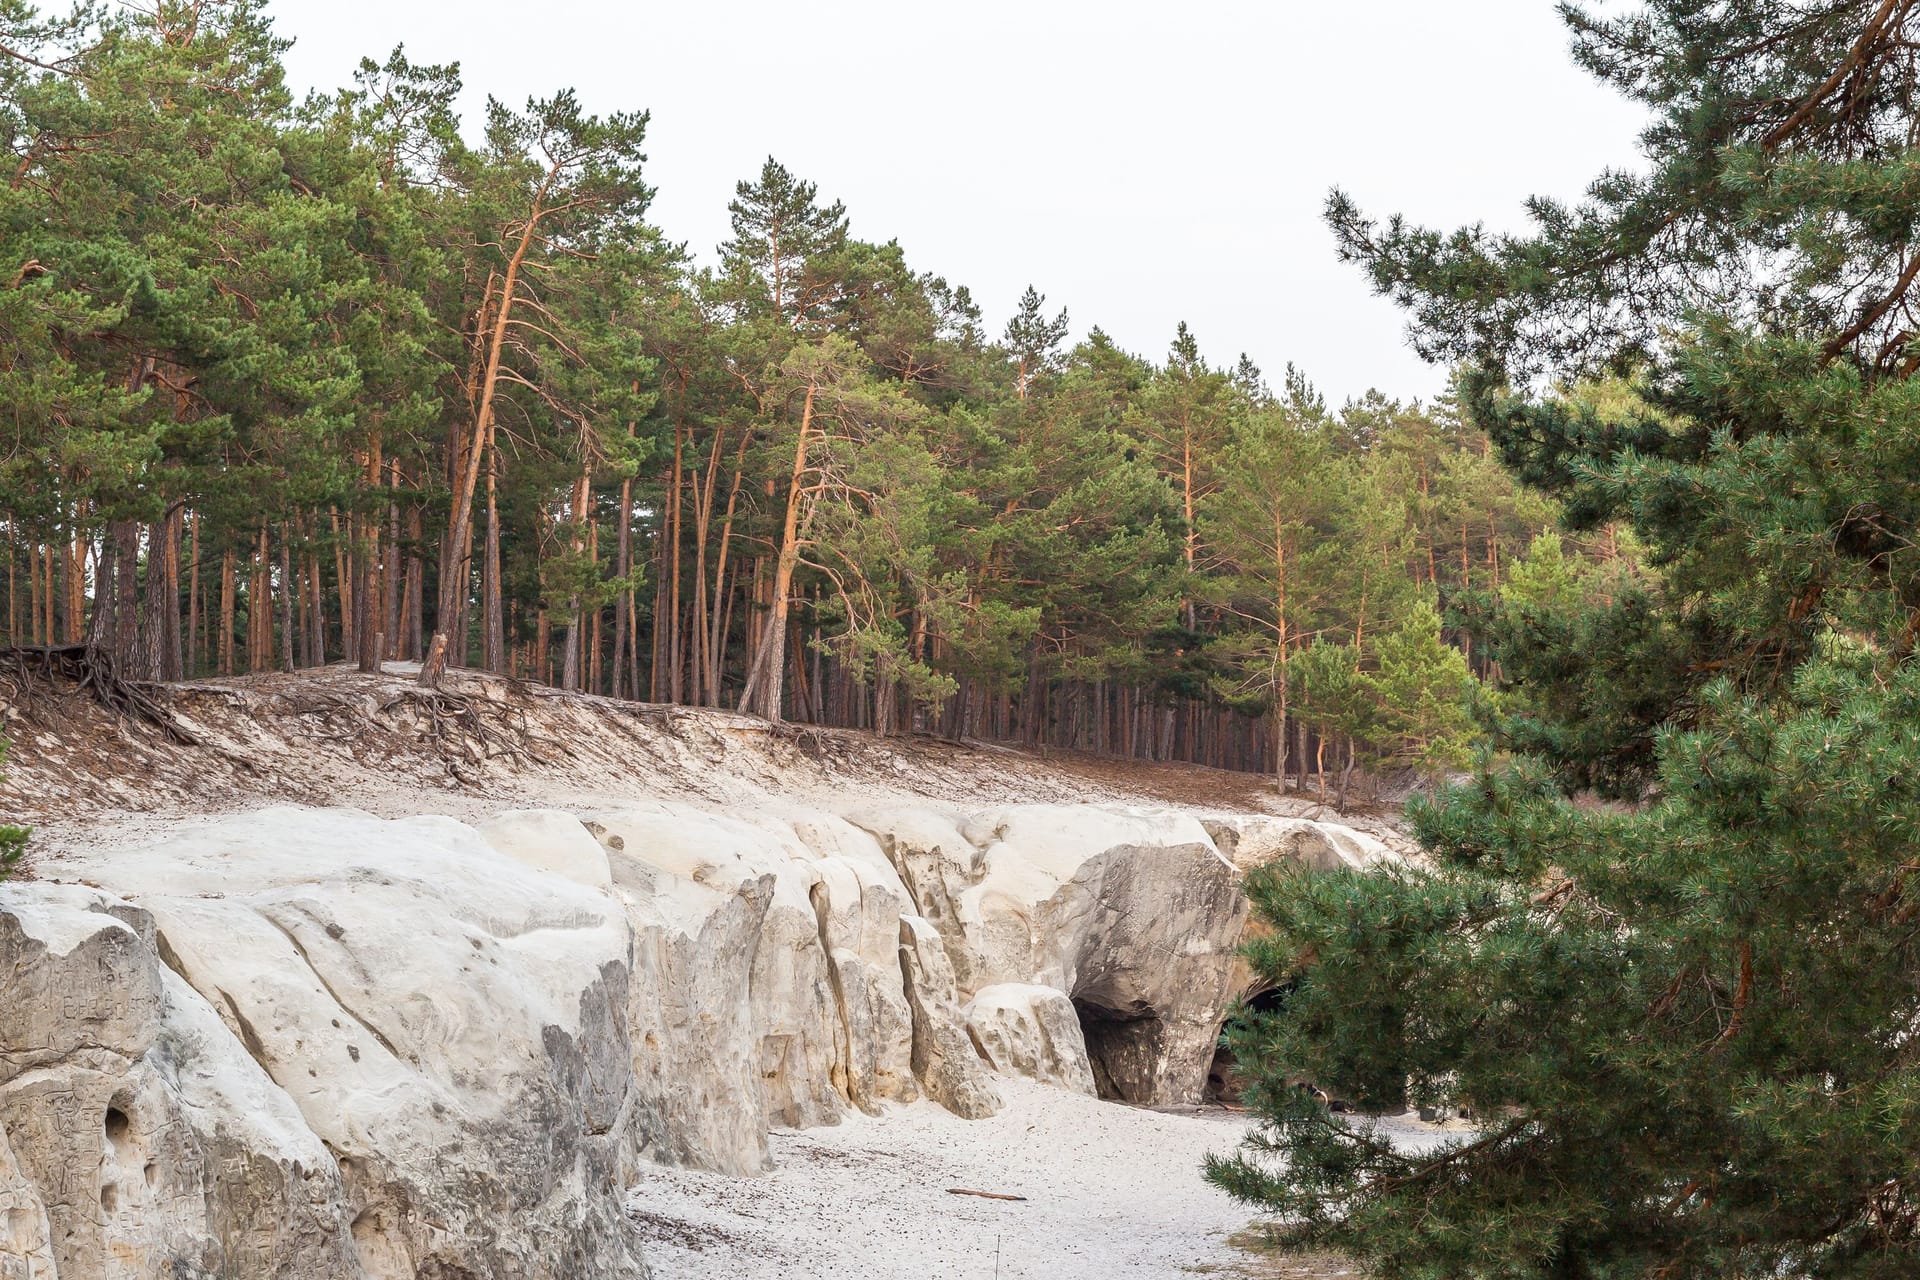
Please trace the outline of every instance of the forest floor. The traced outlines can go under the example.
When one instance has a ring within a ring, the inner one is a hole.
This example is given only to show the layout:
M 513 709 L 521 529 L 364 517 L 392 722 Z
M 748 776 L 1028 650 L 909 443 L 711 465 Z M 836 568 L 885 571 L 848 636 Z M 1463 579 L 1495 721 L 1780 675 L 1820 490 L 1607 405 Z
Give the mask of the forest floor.
M 882 738 L 860 731 L 771 724 L 722 710 L 643 704 L 563 692 L 465 670 L 450 672 L 437 693 L 416 686 L 414 664 L 392 663 L 377 675 L 344 666 L 161 686 L 155 696 L 177 731 L 111 713 L 81 691 L 47 681 L 0 683 L 0 730 L 10 742 L 0 782 L 0 818 L 32 825 L 43 852 L 77 839 L 96 845 L 109 826 L 140 835 L 178 818 L 288 803 L 356 807 L 387 817 L 429 811 L 467 820 L 510 807 L 606 808 L 634 798 L 667 798 L 722 810 L 748 802 L 776 812 L 788 806 L 833 808 L 925 800 L 958 804 L 1117 802 L 1199 810 L 1273 813 L 1341 821 L 1405 850 L 1407 844 L 1391 813 L 1338 815 L 1309 796 L 1281 796 L 1269 777 L 1179 764 L 1163 764 L 913 734 Z

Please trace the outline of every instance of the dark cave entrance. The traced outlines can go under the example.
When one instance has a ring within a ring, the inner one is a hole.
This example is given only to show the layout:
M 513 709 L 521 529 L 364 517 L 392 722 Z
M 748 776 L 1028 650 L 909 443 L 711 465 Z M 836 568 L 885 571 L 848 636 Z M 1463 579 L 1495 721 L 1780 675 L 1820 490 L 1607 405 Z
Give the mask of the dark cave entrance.
M 1163 1045 L 1163 1028 L 1159 1016 L 1151 1007 L 1135 1003 L 1119 1009 L 1087 996 L 1075 996 L 1073 1002 L 1083 1035 L 1099 1098 L 1136 1103 L 1152 1102 L 1155 1073 L 1158 1069 Z
M 1234 1104 L 1239 1102 L 1246 1082 L 1240 1073 L 1234 1053 L 1222 1037 L 1209 1070 L 1205 1094 L 1207 1102 Z M 1279 1013 L 1284 1007 L 1288 993 L 1285 988 L 1264 988 L 1247 995 L 1228 1019 L 1229 1024 L 1243 1012 L 1256 1015 Z

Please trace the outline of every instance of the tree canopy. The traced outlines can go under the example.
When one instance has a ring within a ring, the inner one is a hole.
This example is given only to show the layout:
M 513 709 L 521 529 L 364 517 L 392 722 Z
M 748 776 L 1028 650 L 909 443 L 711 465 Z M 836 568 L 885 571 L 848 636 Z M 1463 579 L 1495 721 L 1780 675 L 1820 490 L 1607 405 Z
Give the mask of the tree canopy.
M 1289 670 L 1318 641 L 1343 644 L 1362 702 L 1416 681 L 1422 697 L 1456 711 L 1486 668 L 1455 616 L 1474 590 L 1494 590 L 1554 511 L 1489 461 L 1492 445 L 1449 401 L 1403 405 L 1377 395 L 1331 410 L 1291 367 L 1276 393 L 1247 357 L 1216 363 L 1177 320 L 1164 357 L 1133 355 L 1028 287 L 996 342 L 969 290 L 919 266 L 899 243 L 862 237 L 848 208 L 773 157 L 736 187 L 728 239 L 704 262 L 649 223 L 645 112 L 591 113 L 564 87 L 519 106 L 491 100 L 470 135 L 455 112 L 461 72 L 397 51 L 361 63 L 342 90 L 297 101 L 284 84 L 280 37 L 258 0 L 177 0 L 54 16 L 0 1 L 0 123 L 15 164 L 0 201 L 0 521 L 5 531 L 7 644 L 81 647 L 124 679 L 228 676 L 341 661 L 475 668 L 618 697 L 745 708 L 772 719 L 1006 739 L 1276 773 L 1324 788 L 1351 763 L 1441 770 L 1460 759 L 1453 731 L 1396 720 L 1382 704 L 1334 716 L 1291 697 Z
M 1260 973 L 1289 990 L 1285 1008 L 1237 1031 L 1243 1056 L 1261 1063 L 1263 1127 L 1252 1152 L 1213 1165 L 1216 1181 L 1283 1214 L 1300 1234 L 1352 1250 L 1386 1277 L 1896 1277 L 1920 1270 L 1920 1077 L 1911 1048 L 1920 1013 L 1914 894 L 1919 610 L 1914 281 L 1920 270 L 1920 153 L 1914 149 L 1916 16 L 1903 0 L 1805 4 L 1652 0 L 1616 17 L 1565 8 L 1578 62 L 1650 110 L 1641 167 L 1600 176 L 1581 203 L 1532 202 L 1533 231 L 1509 236 L 1372 222 L 1338 194 L 1328 209 L 1344 253 L 1409 310 L 1415 340 L 1434 357 L 1471 361 L 1460 383 L 1466 414 L 1517 476 L 1559 499 L 1570 536 L 1622 526 L 1642 551 L 1627 570 L 1564 563 L 1561 543 L 1538 541 L 1498 588 L 1459 602 L 1475 644 L 1501 674 L 1488 702 L 1506 757 L 1412 811 L 1432 866 L 1375 878 L 1263 879 L 1255 893 L 1275 932 L 1254 951 Z M 1370 1109 L 1412 1103 L 1468 1110 L 1479 1130 L 1419 1154 L 1396 1149 L 1369 1125 L 1334 1118 L 1286 1087 L 1303 1076 Z

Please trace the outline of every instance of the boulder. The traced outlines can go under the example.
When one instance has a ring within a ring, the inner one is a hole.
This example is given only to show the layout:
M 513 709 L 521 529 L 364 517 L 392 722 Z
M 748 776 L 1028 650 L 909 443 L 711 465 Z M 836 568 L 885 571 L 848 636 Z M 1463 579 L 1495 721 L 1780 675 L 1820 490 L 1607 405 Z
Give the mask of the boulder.
M 8 1280 L 131 1280 L 135 1277 L 256 1275 L 315 1280 L 363 1275 L 350 1234 L 351 1214 L 332 1155 L 306 1125 L 291 1098 L 262 1071 L 200 995 L 161 963 L 153 919 L 124 901 L 89 889 L 47 884 L 0 885 L 0 972 L 9 975 L 8 998 L 0 1003 L 0 1272 Z
M 1077 1011 L 1068 994 L 1057 989 L 1033 984 L 1007 983 L 988 987 L 975 994 L 962 1011 L 970 1038 L 982 1058 L 1001 1074 L 1019 1076 L 1089 1095 L 1096 1094 L 1096 1085 Z
M 352 1260 L 313 1272 L 374 1280 L 465 1274 L 545 1280 L 585 1280 L 646 1274 L 618 1189 L 633 1178 L 638 1142 L 627 1026 L 630 929 L 610 896 L 497 851 L 470 828 L 443 818 L 383 821 L 349 810 L 281 810 L 194 824 L 159 845 L 102 854 L 93 871 L 141 907 L 166 968 L 134 981 L 179 994 L 164 1018 L 171 1062 L 190 1046 L 218 1045 L 254 1063 L 291 1107 L 281 1118 L 299 1149 L 303 1197 L 346 1223 Z M 206 1202 L 243 1209 L 265 1156 L 291 1169 L 291 1158 L 236 1129 L 240 1150 L 217 1169 L 240 1185 Z M 117 1110 L 137 1147 L 177 1140 L 152 1092 L 135 1088 Z M 284 1224 L 258 1234 L 267 1246 L 301 1252 Z M 213 1079 L 207 1094 L 249 1108 L 232 1085 Z M 294 1274 L 246 1264 L 228 1274 Z M 163 1153 L 158 1174 L 185 1154 Z

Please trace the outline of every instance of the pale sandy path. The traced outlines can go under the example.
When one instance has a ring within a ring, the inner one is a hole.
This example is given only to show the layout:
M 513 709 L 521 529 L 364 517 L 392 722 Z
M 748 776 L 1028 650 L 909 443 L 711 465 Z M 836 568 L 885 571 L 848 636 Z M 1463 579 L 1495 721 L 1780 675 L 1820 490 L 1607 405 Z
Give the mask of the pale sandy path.
M 1200 1177 L 1203 1154 L 1231 1150 L 1245 1127 L 1244 1118 L 1217 1111 L 1168 1116 L 1019 1081 L 996 1079 L 1009 1105 L 994 1118 L 968 1122 L 927 1104 L 892 1109 L 883 1118 L 856 1117 L 838 1127 L 773 1134 L 776 1173 L 745 1180 L 683 1170 L 651 1169 L 630 1200 L 657 1280 L 993 1280 L 1013 1280 L 1166 1280 L 1199 1274 L 1237 1275 L 1250 1258 L 1226 1239 L 1249 1225 L 1253 1215 Z M 1028 1196 L 1018 1204 L 947 1194 L 950 1186 Z

